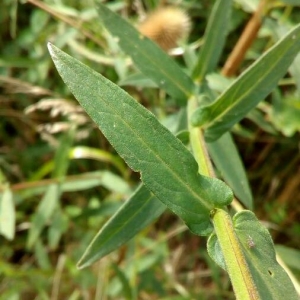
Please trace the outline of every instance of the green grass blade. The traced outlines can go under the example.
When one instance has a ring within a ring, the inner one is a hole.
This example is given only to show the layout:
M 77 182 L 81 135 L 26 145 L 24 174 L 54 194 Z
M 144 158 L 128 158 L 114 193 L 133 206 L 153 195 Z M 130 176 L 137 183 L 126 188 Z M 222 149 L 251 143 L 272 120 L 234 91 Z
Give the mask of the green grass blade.
M 212 141 L 217 139 L 239 121 L 274 89 L 279 79 L 284 76 L 300 49 L 300 25 L 298 25 L 270 49 L 259 59 L 240 76 L 237 79 L 213 104 L 198 109 L 193 116 L 192 121 L 195 126 L 201 125 L 205 129 L 205 136 L 207 141 Z
M 49 43 L 49 50 L 58 71 L 69 88 L 79 102 L 98 126 L 113 146 L 133 170 L 141 172 L 141 179 L 149 190 L 176 214 L 182 218 L 193 232 L 197 234 L 205 235 L 212 230 L 209 215 L 210 210 L 215 206 L 222 207 L 232 201 L 232 192 L 224 183 L 217 179 L 200 176 L 197 171 L 199 167 L 191 154 L 178 139 L 173 136 L 152 114 L 120 88 L 102 76 Z
M 235 144 L 231 137 L 230 133 L 226 133 L 220 138 L 216 141 L 212 143 L 207 143 L 207 146 L 214 163 L 224 179 L 232 189 L 234 193 L 239 199 L 247 208 L 252 209 L 252 195 L 245 170 Z
M 47 246 L 43 245 L 41 240 L 37 240 L 34 245 L 34 254 L 36 258 L 36 264 L 37 264 L 39 269 L 44 270 L 50 271 L 52 266 L 51 265 L 50 258 L 48 254 L 49 249 L 47 249 Z
M 6 184 L 4 190 L 2 194 L 0 194 L 0 234 L 10 240 L 13 240 L 15 236 L 15 229 L 16 217 L 14 200 L 14 196 L 9 186 L 7 185 Z
M 150 224 L 165 211 L 166 207 L 143 186 L 141 186 L 122 206 L 108 222 L 101 229 L 94 238 L 88 247 L 78 263 L 78 268 L 85 268 L 121 246 L 127 242 L 139 232 Z
M 54 166 L 52 174 L 52 178 L 56 178 L 61 179 L 66 175 L 70 160 L 69 157 L 69 153 L 70 149 L 72 146 L 75 132 L 75 128 L 71 128 L 70 130 L 63 135 L 60 141 L 60 145 L 55 154 L 54 162 Z
M 231 11 L 231 7 L 232 1 L 230 0 L 225 1 L 221 0 L 217 0 L 215 3 L 207 25 L 204 37 L 204 43 L 200 51 L 197 63 L 193 71 L 193 78 L 197 81 L 201 82 L 207 73 L 212 72 L 215 68 L 218 62 L 223 49 L 228 31 L 228 27 L 230 19 Z
M 29 233 L 27 244 L 28 249 L 31 249 L 49 220 L 52 217 L 55 210 L 61 194 L 61 192 L 59 184 L 51 184 L 48 188 L 43 197 L 43 198 L 39 204 L 36 212 L 33 216 L 31 226 Z
M 130 282 L 126 275 L 125 276 L 125 272 L 120 269 L 117 264 L 112 264 L 112 269 L 113 269 L 115 273 L 117 278 L 118 278 L 122 285 L 122 295 L 124 298 L 122 299 L 130 300 L 135 299 L 133 295 L 134 295 L 134 292 L 132 286 L 131 288 Z
M 54 183 L 49 185 L 46 190 L 42 200 L 40 202 L 36 212 L 33 216 L 32 221 L 32 225 L 30 229 L 27 244 L 28 249 L 32 248 L 37 239 L 49 220 L 53 215 L 59 200 L 62 192 L 60 183 L 64 181 L 69 164 L 69 152 L 73 142 L 75 130 L 73 127 L 72 129 L 64 134 L 60 141 L 60 144 L 55 154 L 53 171 L 51 176 L 56 179 L 59 183 Z
M 68 226 L 70 221 L 68 215 L 62 211 L 60 207 L 58 207 L 55 211 L 55 213 L 52 218 L 51 223 L 48 229 L 48 249 L 55 250 L 59 246 L 60 238 L 61 240 L 63 234 L 68 230 Z
M 161 49 L 153 42 L 147 38 L 142 36 L 134 27 L 118 15 L 101 3 L 97 3 L 97 10 L 101 20 L 108 31 L 118 39 L 120 46 L 125 53 L 130 56 L 135 64 L 143 74 L 151 79 L 161 88 L 176 99 L 181 100 L 181 103 L 185 103 L 187 98 L 194 92 L 194 85 L 192 81 L 174 61 Z

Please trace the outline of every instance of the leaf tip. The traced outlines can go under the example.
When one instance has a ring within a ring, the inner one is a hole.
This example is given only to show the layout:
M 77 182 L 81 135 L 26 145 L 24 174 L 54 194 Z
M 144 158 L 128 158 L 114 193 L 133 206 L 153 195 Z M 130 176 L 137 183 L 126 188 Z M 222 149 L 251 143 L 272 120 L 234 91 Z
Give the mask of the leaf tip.
M 77 270 L 81 270 L 84 269 L 85 266 L 81 265 L 83 264 L 77 263 L 76 266 Z
M 51 42 L 47 42 L 47 47 L 49 52 L 51 53 L 52 51 L 53 44 Z
M 56 56 L 56 51 L 54 50 L 57 50 L 57 46 L 56 48 L 52 43 L 48 42 L 47 45 L 48 50 L 53 60 Z
M 77 262 L 76 266 L 78 270 L 81 270 L 87 267 L 88 266 L 90 265 L 84 261 L 83 257 Z

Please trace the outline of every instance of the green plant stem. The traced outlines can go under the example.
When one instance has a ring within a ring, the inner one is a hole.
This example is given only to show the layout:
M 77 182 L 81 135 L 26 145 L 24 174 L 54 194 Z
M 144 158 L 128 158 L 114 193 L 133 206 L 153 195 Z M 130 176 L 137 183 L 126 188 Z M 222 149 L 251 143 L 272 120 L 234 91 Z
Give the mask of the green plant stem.
M 241 248 L 241 246 L 237 236 L 235 233 L 231 218 L 228 213 L 223 210 L 219 209 L 215 209 L 212 213 L 212 221 L 214 225 L 215 231 L 222 251 L 226 266 L 226 268 L 232 283 L 236 298 L 236 299 L 241 300 L 256 300 L 260 299 L 260 298 L 249 269 Z
M 193 97 L 189 99 L 188 104 L 188 117 L 190 140 L 191 145 L 194 156 L 198 164 L 198 170 L 200 174 L 211 177 L 215 177 L 214 171 L 210 160 L 205 142 L 201 128 L 197 127 L 195 127 L 191 124 L 190 120 L 193 113 L 198 106 L 197 99 Z
M 235 233 L 231 218 L 226 211 L 219 209 L 215 209 L 212 214 L 212 220 L 215 230 L 223 255 L 228 273 L 230 277 L 235 293 L 237 300 L 256 300 L 260 299 L 242 250 L 238 239 Z M 189 121 L 190 140 L 195 159 L 197 160 L 199 168 L 199 173 L 207 176 L 214 177 L 214 173 L 210 158 L 209 157 L 202 131 L 199 127 L 193 127 Z M 188 102 L 188 121 L 192 114 L 198 105 L 196 98 L 192 97 Z

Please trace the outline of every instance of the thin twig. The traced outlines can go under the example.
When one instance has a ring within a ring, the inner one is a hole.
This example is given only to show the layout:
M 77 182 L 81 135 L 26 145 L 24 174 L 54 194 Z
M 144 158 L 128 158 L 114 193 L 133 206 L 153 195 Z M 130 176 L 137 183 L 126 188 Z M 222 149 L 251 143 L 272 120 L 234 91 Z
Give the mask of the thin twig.
M 247 24 L 245 28 L 233 50 L 229 56 L 222 70 L 222 75 L 229 77 L 235 75 L 242 61 L 243 61 L 247 51 L 250 47 L 257 36 L 259 30 L 262 24 L 262 18 L 265 12 L 265 7 L 266 1 L 262 0 L 259 5 L 257 9 Z

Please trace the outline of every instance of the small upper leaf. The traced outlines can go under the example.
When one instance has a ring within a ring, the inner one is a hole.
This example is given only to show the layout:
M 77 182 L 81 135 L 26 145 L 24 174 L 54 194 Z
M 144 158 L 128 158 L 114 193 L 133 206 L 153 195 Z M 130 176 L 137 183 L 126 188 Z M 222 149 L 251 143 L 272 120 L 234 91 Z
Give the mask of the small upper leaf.
M 220 138 L 216 141 L 212 143 L 207 143 L 208 149 L 214 163 L 221 174 L 222 177 L 228 184 L 232 189 L 234 193 L 245 206 L 250 209 L 252 208 L 252 195 L 251 191 L 245 170 L 241 159 L 238 152 L 235 144 L 232 138 L 230 133 L 226 133 Z
M 223 49 L 228 31 L 230 17 L 231 13 L 231 9 L 232 1 L 230 0 L 222 1 L 224 0 L 219 0 L 215 2 L 205 33 L 204 38 L 204 43 L 200 50 L 198 61 L 193 71 L 193 78 L 198 81 L 201 82 L 207 73 L 212 72 L 215 68 L 217 64 Z
M 202 126 L 205 130 L 205 136 L 207 141 L 212 141 L 217 139 L 239 121 L 274 89 L 279 79 L 284 76 L 300 49 L 300 24 L 293 29 L 293 30 L 277 43 L 250 67 L 214 102 L 210 105 L 198 109 L 194 114 L 192 118 L 193 125 L 198 126 Z
M 118 39 L 120 47 L 130 56 L 135 64 L 145 76 L 151 79 L 161 88 L 177 100 L 181 100 L 181 103 L 185 103 L 194 90 L 194 86 L 193 82 L 183 71 L 160 47 L 137 31 L 134 27 L 125 20 L 102 4 L 97 2 L 97 10 L 99 15 L 107 30 Z
M 232 199 L 232 191 L 220 180 L 198 175 L 198 165 L 191 154 L 178 139 L 162 126 L 152 114 L 120 88 L 102 76 L 49 43 L 49 50 L 58 71 L 72 93 L 95 122 L 113 146 L 133 170 L 141 172 L 141 177 L 147 188 L 161 201 L 182 218 L 194 233 L 202 235 L 208 234 L 212 229 L 209 216 L 210 210 L 214 207 L 222 207 L 229 204 Z

